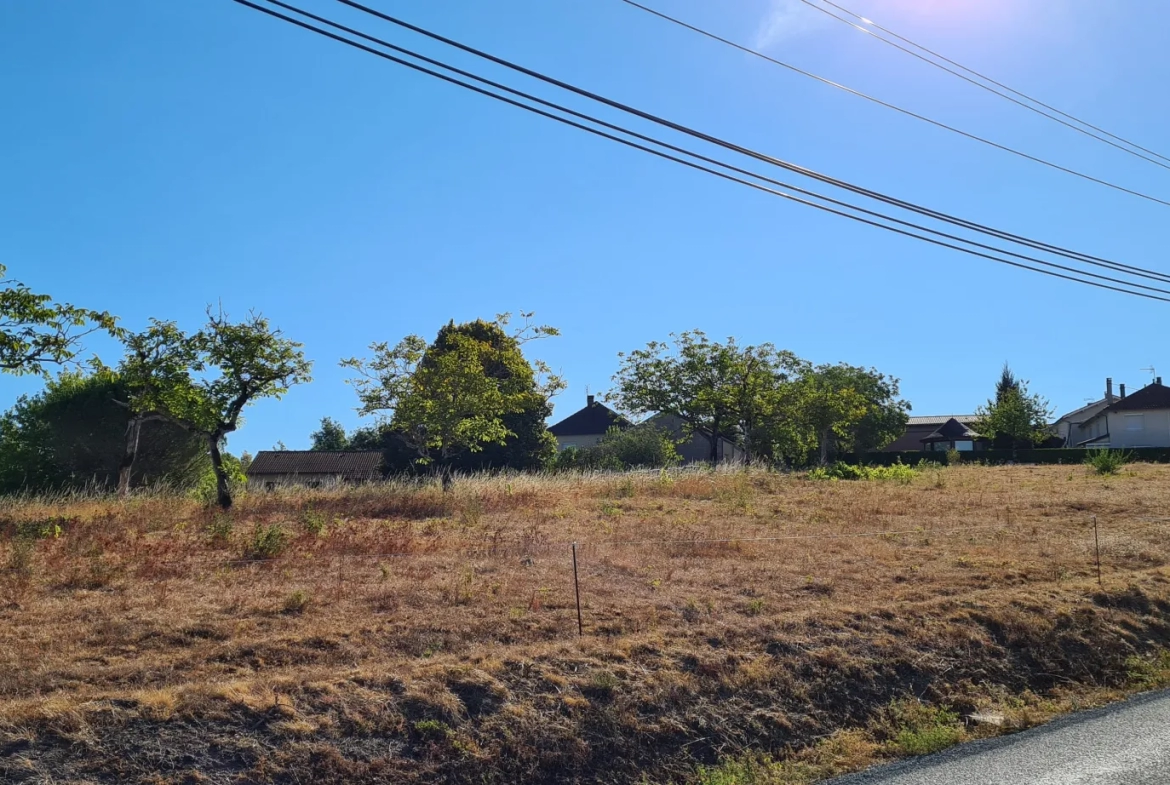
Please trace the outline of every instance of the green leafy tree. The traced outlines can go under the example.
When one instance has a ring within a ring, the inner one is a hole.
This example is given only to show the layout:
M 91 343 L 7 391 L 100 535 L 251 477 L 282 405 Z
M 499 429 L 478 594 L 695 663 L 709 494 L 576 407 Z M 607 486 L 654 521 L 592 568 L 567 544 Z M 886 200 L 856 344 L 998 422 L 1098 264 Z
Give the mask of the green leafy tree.
M 712 341 L 700 330 L 671 335 L 671 343 L 652 341 L 644 349 L 618 354 L 622 364 L 614 378 L 616 389 L 606 397 L 621 409 L 636 414 L 664 413 L 676 416 L 683 422 L 686 436 L 697 434 L 708 440 L 710 461 L 717 462 L 719 440 L 729 439 L 743 444 L 749 456 L 761 454 L 766 449 L 758 441 L 763 422 L 772 416 L 786 386 L 804 364 L 793 353 L 776 350 L 770 343 L 759 346 L 739 346 L 733 337 L 722 343 Z
M 223 448 L 228 435 L 239 428 L 244 408 L 262 398 L 281 398 L 292 386 L 309 382 L 312 363 L 304 358 L 301 344 L 288 340 L 262 316 L 253 313 L 240 322 L 232 322 L 222 312 L 214 313 L 209 309 L 206 327 L 191 336 L 181 332 L 174 323 L 155 320 L 147 331 L 127 339 L 129 351 L 121 369 L 131 388 L 127 407 L 141 418 L 160 417 L 204 439 L 216 481 L 216 502 L 226 510 L 233 502 L 230 473 L 224 462 Z
M 997 383 L 996 395 L 977 410 L 978 421 L 973 426 L 980 435 L 992 440 L 994 447 L 1015 449 L 1021 446 L 1030 447 L 1043 442 L 1051 435 L 1050 420 L 1055 412 L 1044 397 L 1028 391 L 1028 381 L 1014 380 L 1014 386 L 1005 386 Z
M 343 426 L 328 416 L 321 419 L 320 428 L 311 435 L 311 451 L 340 451 L 350 449 L 350 441 Z
M 556 328 L 533 325 L 531 313 L 525 313 L 521 327 L 507 334 L 511 315 L 502 313 L 494 322 L 479 321 L 465 325 L 448 324 L 430 346 L 419 336 L 409 336 L 393 347 L 386 343 L 371 344 L 372 359 L 345 359 L 341 364 L 358 374 L 350 380 L 357 390 L 362 414 L 387 418 L 389 431 L 415 454 L 417 462 L 440 470 L 445 488 L 450 488 L 452 460 L 465 453 L 480 453 L 489 445 L 504 445 L 517 433 L 509 427 L 509 418 L 547 406 L 547 400 L 564 386 L 563 381 L 539 361 L 528 363 L 521 346 L 532 339 L 558 335 Z
M 799 377 L 780 391 L 769 418 L 765 420 L 760 441 L 771 445 L 774 457 L 794 463 L 807 463 L 813 454 L 821 464 L 825 464 L 833 453 L 841 451 L 865 452 L 886 446 L 905 432 L 910 405 L 899 397 L 898 380 L 871 369 L 841 364 L 806 367 Z
M 126 384 L 115 374 L 103 368 L 93 373 L 70 371 L 48 381 L 44 390 L 34 396 L 23 396 L 0 421 L 0 491 L 7 493 L 23 490 L 36 492 L 87 487 L 111 490 L 120 479 L 124 437 L 132 415 L 114 402 L 126 395 Z M 136 487 L 158 483 L 187 488 L 207 465 L 201 440 L 168 423 L 151 422 L 142 429 L 139 467 L 125 482 Z
M 82 339 L 97 330 L 117 334 L 116 318 L 107 313 L 53 302 L 50 296 L 35 293 L 19 282 L 5 278 L 6 268 L 0 264 L 0 371 L 18 375 L 31 374 L 47 375 L 47 366 L 68 364 L 75 359 Z

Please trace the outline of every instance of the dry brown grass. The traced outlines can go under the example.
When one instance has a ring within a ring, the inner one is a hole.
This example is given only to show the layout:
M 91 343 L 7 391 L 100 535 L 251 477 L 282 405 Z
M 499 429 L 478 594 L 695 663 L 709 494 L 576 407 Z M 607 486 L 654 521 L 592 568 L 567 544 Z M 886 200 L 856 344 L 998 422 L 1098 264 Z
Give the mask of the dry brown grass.
M 1124 686 L 1129 659 L 1167 645 L 1170 591 L 1170 468 L 1135 464 L 1113 479 L 1092 476 L 1082 467 L 955 467 L 923 473 L 910 484 L 812 482 L 800 477 L 742 471 L 604 476 L 471 478 L 445 496 L 438 488 L 395 485 L 244 497 L 229 517 L 174 497 L 25 499 L 0 502 L 0 779 L 181 782 L 604 781 L 686 778 L 700 765 L 750 749 L 778 754 L 838 729 L 869 724 L 896 698 L 912 695 L 972 710 L 1029 690 L 1044 695 Z M 577 541 L 586 638 L 577 637 L 569 543 Z M 1096 586 L 1091 517 L 1100 522 L 1105 588 Z

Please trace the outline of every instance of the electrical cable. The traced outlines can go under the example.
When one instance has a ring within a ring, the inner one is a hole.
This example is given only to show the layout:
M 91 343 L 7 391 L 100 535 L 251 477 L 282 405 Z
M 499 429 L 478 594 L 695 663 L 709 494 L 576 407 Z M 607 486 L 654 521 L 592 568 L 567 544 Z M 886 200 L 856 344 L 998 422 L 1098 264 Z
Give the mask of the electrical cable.
M 548 112 L 401 59 L 264 7 L 247 0 L 232 0 L 239 4 L 406 67 L 564 124 L 709 174 L 855 221 L 936 245 L 1011 266 L 1103 289 L 1164 302 L 1170 302 L 1168 298 L 1104 284 L 1033 267 L 920 235 L 829 207 L 670 155 Z M 1077 274 L 1102 278 L 1091 273 L 1041 261 L 1042 264 L 1072 271 Z M 906 224 L 897 219 L 882 215 L 882 219 Z M 290 9 L 289 5 L 276 0 L 269 1 Z M 1132 282 L 1119 282 L 1126 286 L 1142 286 Z M 934 232 L 928 228 L 909 224 L 923 231 Z M 960 242 L 975 244 L 968 240 L 958 238 Z M 851 205 L 846 209 L 863 210 Z M 717 164 L 729 169 L 734 168 L 724 164 Z M 813 196 L 828 201 L 828 197 Z

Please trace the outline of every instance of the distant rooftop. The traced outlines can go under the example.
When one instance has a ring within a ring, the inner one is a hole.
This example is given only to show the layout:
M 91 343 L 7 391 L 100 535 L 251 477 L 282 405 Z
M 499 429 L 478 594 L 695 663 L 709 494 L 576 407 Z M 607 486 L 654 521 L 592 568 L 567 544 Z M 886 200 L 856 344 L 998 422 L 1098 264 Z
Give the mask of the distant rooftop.
M 343 479 L 366 479 L 380 474 L 383 458 L 381 451 L 284 451 L 262 451 L 257 454 L 247 471 L 248 477 L 302 475 L 333 475 Z

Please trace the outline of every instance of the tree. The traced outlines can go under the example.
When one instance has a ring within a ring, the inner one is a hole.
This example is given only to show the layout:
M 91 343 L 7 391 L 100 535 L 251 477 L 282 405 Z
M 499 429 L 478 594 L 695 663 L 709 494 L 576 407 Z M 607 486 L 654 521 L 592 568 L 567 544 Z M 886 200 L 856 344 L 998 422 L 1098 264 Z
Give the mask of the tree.
M 1001 371 L 1001 376 L 996 386 L 996 390 L 995 401 L 1002 401 L 1008 395 L 1015 392 L 1019 392 L 1020 388 L 1020 382 L 1016 379 L 1007 362 L 1005 362 Z
M 0 492 L 41 491 L 88 488 L 111 489 L 119 482 L 125 432 L 132 415 L 114 402 L 127 394 L 125 382 L 106 368 L 90 373 L 71 371 L 49 380 L 44 390 L 34 396 L 23 396 L 0 421 Z M 147 425 L 141 433 L 140 468 L 125 478 L 127 485 L 140 486 L 159 483 L 188 488 L 207 464 L 202 441 L 169 423 L 157 422 Z
M 616 389 L 606 397 L 621 409 L 636 414 L 664 413 L 676 416 L 683 422 L 686 435 L 699 434 L 709 441 L 711 462 L 718 461 L 718 442 L 724 438 L 742 442 L 749 456 L 761 454 L 765 448 L 756 442 L 762 422 L 771 416 L 784 388 L 804 365 L 793 353 L 777 350 L 770 344 L 740 347 L 732 337 L 725 343 L 712 342 L 700 330 L 671 335 L 671 343 L 652 341 L 644 349 L 618 354 L 622 364 L 614 378 Z
M 81 339 L 97 331 L 105 331 L 117 335 L 116 318 L 107 313 L 53 302 L 50 296 L 34 293 L 21 283 L 4 277 L 7 268 L 0 264 L 0 314 L 0 371 L 18 375 L 31 374 L 47 375 L 46 366 L 67 364 L 74 360 L 80 348 Z
M 479 321 L 463 325 L 447 324 L 430 346 L 420 336 L 410 335 L 394 347 L 384 342 L 371 344 L 372 359 L 349 358 L 341 363 L 358 374 L 350 380 L 357 390 L 362 414 L 386 418 L 389 431 L 415 454 L 417 464 L 434 467 L 442 474 L 444 489 L 451 486 L 452 459 L 465 453 L 480 453 L 489 445 L 503 445 L 517 433 L 509 427 L 509 418 L 546 406 L 549 398 L 563 388 L 563 381 L 539 361 L 529 364 L 521 349 L 528 340 L 559 334 L 553 327 L 532 325 L 532 313 L 523 313 L 523 326 L 507 334 L 510 314 L 501 314 L 492 322 Z
M 147 331 L 128 339 L 129 352 L 121 370 L 130 383 L 129 409 L 141 417 L 159 417 L 203 438 L 216 480 L 216 501 L 224 510 L 232 507 L 231 482 L 222 451 L 228 435 L 239 428 L 244 408 L 262 398 L 281 398 L 292 386 L 309 382 L 312 363 L 304 358 L 302 345 L 285 338 L 280 330 L 272 328 L 266 318 L 254 313 L 239 323 L 232 323 L 224 313 L 208 311 L 208 322 L 200 332 L 187 336 L 174 323 L 155 320 Z
M 324 417 L 321 421 L 320 428 L 311 435 L 311 451 L 340 451 L 350 449 L 350 442 L 345 430 L 341 424 L 329 417 Z
M 774 459 L 797 464 L 807 463 L 814 455 L 823 465 L 834 451 L 851 451 L 859 453 L 883 447 L 905 432 L 909 404 L 899 398 L 898 380 L 871 369 L 841 363 L 836 365 L 804 366 L 797 378 L 779 389 L 768 415 L 761 422 L 755 439 L 762 453 Z
M 1028 382 L 1013 379 L 1013 385 L 1005 386 L 1002 378 L 996 389 L 996 395 L 977 410 L 978 421 L 974 425 L 975 430 L 981 435 L 992 440 L 995 447 L 1015 449 L 1021 445 L 1029 447 L 1046 440 L 1051 434 L 1049 424 L 1054 412 L 1048 401 L 1038 394 L 1031 394 L 1028 390 Z
M 629 428 L 611 427 L 597 445 L 583 449 L 570 448 L 558 454 L 553 465 L 557 469 L 601 469 L 624 470 L 636 468 L 663 468 L 673 466 L 681 462 L 681 457 L 677 451 L 675 442 L 666 432 L 650 423 L 645 423 Z

